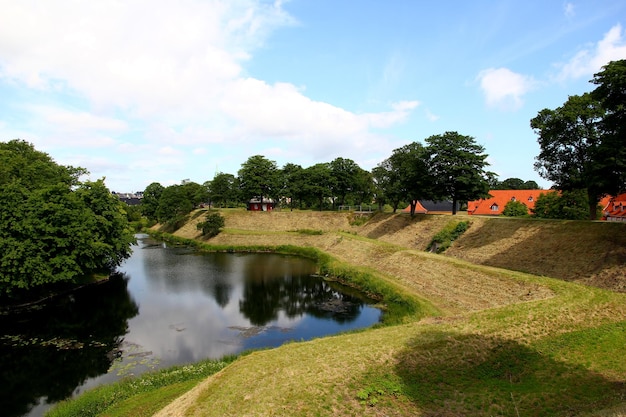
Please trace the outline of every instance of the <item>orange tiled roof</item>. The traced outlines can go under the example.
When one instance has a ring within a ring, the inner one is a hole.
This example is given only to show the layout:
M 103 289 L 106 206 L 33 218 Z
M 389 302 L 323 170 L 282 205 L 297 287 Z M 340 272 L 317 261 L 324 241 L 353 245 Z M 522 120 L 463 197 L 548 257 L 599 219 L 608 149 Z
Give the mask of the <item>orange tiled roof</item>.
M 534 206 L 539 195 L 553 191 L 551 190 L 490 190 L 489 193 L 492 197 L 485 199 L 477 200 L 468 202 L 468 214 L 473 215 L 500 215 L 509 201 L 518 201 L 526 205 L 530 211 Z
M 428 212 L 427 211 L 422 205 L 419 201 L 417 201 L 415 209 L 415 214 L 425 214 Z M 406 207 L 402 212 L 406 213 L 410 213 L 410 205 Z
M 626 221 L 626 193 L 617 195 L 616 197 L 611 197 L 606 205 L 603 210 L 604 217 L 608 220 L 612 219 L 615 220 L 621 220 Z

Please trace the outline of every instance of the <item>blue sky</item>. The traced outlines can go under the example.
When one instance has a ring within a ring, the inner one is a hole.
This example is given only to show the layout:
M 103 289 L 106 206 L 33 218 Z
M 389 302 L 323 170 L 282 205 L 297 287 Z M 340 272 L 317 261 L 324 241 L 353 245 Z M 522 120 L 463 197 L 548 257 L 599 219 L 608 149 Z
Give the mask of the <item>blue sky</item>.
M 492 169 L 502 180 L 512 177 L 537 181 L 544 189 L 551 186 L 532 169 L 540 148 L 528 122 L 543 108 L 557 108 L 570 96 L 593 90 L 592 75 L 611 60 L 626 59 L 626 2 L 611 0 L 534 1 L 310 0 L 221 0 L 35 1 L 0 0 L 0 141 L 22 138 L 51 155 L 58 163 L 88 168 L 92 180 L 105 177 L 108 188 L 121 192 L 139 191 L 155 181 L 167 186 L 188 179 L 202 184 L 219 172 L 235 174 L 250 156 L 262 155 L 278 164 L 296 163 L 306 167 L 340 157 L 352 159 L 368 171 L 392 154 L 393 149 L 449 130 L 471 136 L 486 149 Z

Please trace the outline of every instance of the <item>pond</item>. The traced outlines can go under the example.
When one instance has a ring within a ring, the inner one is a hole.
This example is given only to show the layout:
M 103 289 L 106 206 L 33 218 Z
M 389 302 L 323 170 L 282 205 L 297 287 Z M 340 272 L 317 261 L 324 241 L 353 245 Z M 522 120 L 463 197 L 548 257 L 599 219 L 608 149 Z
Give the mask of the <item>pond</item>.
M 278 346 L 286 342 L 305 340 L 371 326 L 380 320 L 381 312 L 360 294 L 315 276 L 316 263 L 303 258 L 270 254 L 200 253 L 187 248 L 173 247 L 144 235 L 138 235 L 138 243 L 131 256 L 108 282 L 88 287 L 56 299 L 45 306 L 14 314 L 0 316 L 0 408 L 5 416 L 42 416 L 51 405 L 97 385 L 155 369 L 238 353 L 249 349 Z

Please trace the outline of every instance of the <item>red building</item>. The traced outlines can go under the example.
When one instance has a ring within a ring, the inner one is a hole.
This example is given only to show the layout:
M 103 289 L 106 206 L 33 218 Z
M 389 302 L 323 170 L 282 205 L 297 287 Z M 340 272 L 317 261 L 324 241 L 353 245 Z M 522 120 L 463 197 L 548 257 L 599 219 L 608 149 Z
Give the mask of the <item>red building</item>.
M 250 200 L 247 204 L 247 210 L 252 211 L 271 211 L 275 208 L 276 204 L 272 199 L 255 197 Z

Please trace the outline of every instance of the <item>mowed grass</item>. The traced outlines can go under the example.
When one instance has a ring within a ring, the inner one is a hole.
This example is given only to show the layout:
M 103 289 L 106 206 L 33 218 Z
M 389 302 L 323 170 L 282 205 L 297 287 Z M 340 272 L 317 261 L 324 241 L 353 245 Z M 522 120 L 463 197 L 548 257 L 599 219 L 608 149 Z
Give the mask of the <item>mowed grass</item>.
M 194 388 L 159 411 L 156 416 L 564 416 L 626 416 L 626 294 L 540 276 L 547 271 L 586 271 L 590 274 L 601 274 L 602 264 L 594 258 L 601 257 L 621 278 L 621 237 L 610 237 L 626 231 L 624 227 L 598 224 L 516 221 L 472 218 L 468 232 L 452 245 L 450 255 L 425 254 L 421 245 L 429 240 L 450 218 L 377 217 L 375 226 L 366 224 L 360 229 L 346 229 L 350 218 L 331 218 L 335 231 L 321 223 L 329 220 L 328 212 L 318 219 L 313 212 L 299 218 L 296 213 L 235 213 L 232 224 L 226 212 L 226 231 L 207 243 L 231 250 L 255 235 L 263 233 L 264 250 L 273 250 L 287 244 L 301 248 L 303 255 L 320 257 L 327 271 L 345 277 L 355 275 L 354 285 L 369 285 L 372 292 L 390 291 L 385 296 L 420 303 L 390 325 L 246 354 L 202 382 L 190 381 Z M 135 395 L 100 415 L 144 415 L 146 404 L 157 403 L 159 407 L 174 397 L 182 381 L 159 390 Z M 530 266 L 530 250 L 540 257 Z M 505 261 L 512 264 L 506 269 L 494 268 Z M 304 230 L 323 230 L 323 234 L 296 232 Z M 539 276 L 519 272 L 533 269 Z M 576 256 L 567 255 L 563 251 L 575 251 Z M 530 247 L 534 241 L 542 250 Z M 246 228 L 246 215 L 252 224 Z

